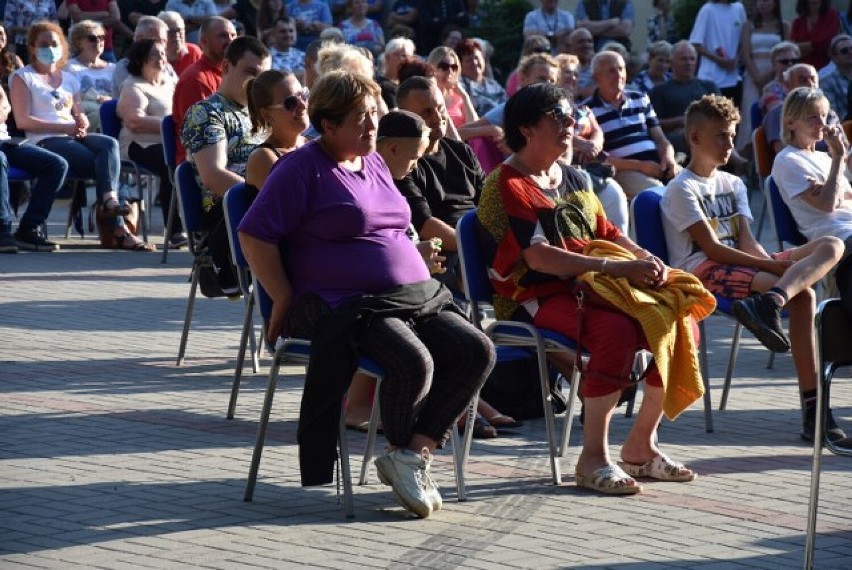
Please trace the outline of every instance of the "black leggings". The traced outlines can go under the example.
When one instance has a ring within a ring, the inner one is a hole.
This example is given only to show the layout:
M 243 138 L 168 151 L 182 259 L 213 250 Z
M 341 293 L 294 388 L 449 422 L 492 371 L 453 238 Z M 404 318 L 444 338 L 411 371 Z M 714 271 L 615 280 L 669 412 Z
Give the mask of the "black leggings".
M 452 311 L 445 311 L 411 326 L 398 318 L 374 319 L 360 340 L 359 351 L 376 362 L 385 370 L 380 392 L 380 409 L 383 428 L 386 438 L 391 445 L 406 448 L 415 432 L 426 436 L 444 445 L 448 431 L 481 387 L 494 365 L 495 354 L 492 342 L 463 317 Z M 289 331 L 296 337 L 309 338 L 319 317 L 332 309 L 315 295 L 309 295 L 292 308 L 289 320 Z
M 169 207 L 172 195 L 173 189 L 164 156 L 162 144 L 154 144 L 144 147 L 135 142 L 131 142 L 128 149 L 128 155 L 131 160 L 138 163 L 155 174 L 160 180 L 160 203 L 164 224 L 167 223 Z M 182 231 L 182 225 L 179 215 L 176 209 L 172 224 L 166 233 L 167 238 Z

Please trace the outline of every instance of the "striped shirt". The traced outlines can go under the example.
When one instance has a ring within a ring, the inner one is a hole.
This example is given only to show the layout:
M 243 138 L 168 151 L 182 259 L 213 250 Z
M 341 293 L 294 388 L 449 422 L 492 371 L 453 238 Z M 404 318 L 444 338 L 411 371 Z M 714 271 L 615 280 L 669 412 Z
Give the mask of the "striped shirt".
M 604 134 L 604 150 L 614 157 L 641 160 L 659 161 L 656 144 L 650 135 L 650 129 L 659 126 L 659 121 L 647 95 L 641 92 L 628 90 L 623 91 L 624 102 L 620 108 L 604 101 L 597 90 L 594 94 L 582 104 L 589 106 Z

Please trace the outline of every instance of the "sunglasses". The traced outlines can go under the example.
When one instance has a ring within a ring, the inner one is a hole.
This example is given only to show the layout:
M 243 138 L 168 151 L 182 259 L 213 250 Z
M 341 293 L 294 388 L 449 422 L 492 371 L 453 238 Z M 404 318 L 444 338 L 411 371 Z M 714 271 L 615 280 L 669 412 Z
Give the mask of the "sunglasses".
M 550 45 L 545 45 L 547 46 L 539 46 L 532 49 L 531 53 L 551 53 L 552 50 Z
M 275 105 L 271 105 L 270 108 L 282 108 L 289 112 L 295 110 L 300 102 L 304 103 L 308 101 L 309 91 L 306 87 L 301 92 L 288 96 L 281 104 Z
M 439 62 L 436 67 L 440 70 L 447 72 L 452 71 L 454 72 L 459 70 L 459 65 L 455 63 Z
M 100 35 L 90 34 L 92 35 L 87 35 L 86 38 L 89 42 L 104 42 L 105 40 L 105 35 Z
M 570 108 L 566 110 L 563 106 L 557 106 L 545 111 L 544 114 L 550 116 L 556 121 L 560 128 L 565 128 L 573 122 L 572 112 Z
M 851 51 L 852 53 L 852 47 L 845 47 L 838 50 L 836 52 L 842 55 L 848 55 Z
M 783 65 L 786 66 L 791 66 L 800 63 L 801 60 L 797 58 L 786 58 L 784 59 L 778 59 L 777 61 Z

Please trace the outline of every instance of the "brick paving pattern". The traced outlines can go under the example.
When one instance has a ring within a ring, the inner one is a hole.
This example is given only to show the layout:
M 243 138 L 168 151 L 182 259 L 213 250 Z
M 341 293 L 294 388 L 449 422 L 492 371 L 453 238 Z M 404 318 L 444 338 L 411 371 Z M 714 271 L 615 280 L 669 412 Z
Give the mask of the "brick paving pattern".
M 645 483 L 645 494 L 624 498 L 597 496 L 574 488 L 571 459 L 563 460 L 564 485 L 551 486 L 542 420 L 528 421 L 516 436 L 474 443 L 468 470 L 469 500 L 456 502 L 449 452 L 438 454 L 434 470 L 444 492 L 444 510 L 427 520 L 416 520 L 396 505 L 389 490 L 376 481 L 355 489 L 356 519 L 345 520 L 333 486 L 306 489 L 299 486 L 295 437 L 303 369 L 286 366 L 279 387 L 254 502 L 241 501 L 270 361 L 265 356 L 259 375 L 247 370 L 234 421 L 225 419 L 243 309 L 242 302 L 200 298 L 183 368 L 174 364 L 188 290 L 189 254 L 175 251 L 163 266 L 159 255 L 101 251 L 90 237 L 54 254 L 0 255 L 0 568 L 291 568 L 417 567 L 422 568 L 776 568 L 801 567 L 812 449 L 799 440 L 800 413 L 791 357 L 780 354 L 772 370 L 765 369 L 767 353 L 745 332 L 728 410 L 715 413 L 716 433 L 705 433 L 700 403 L 659 431 L 665 451 L 701 473 L 691 484 Z M 825 456 L 816 561 L 819 568 L 852 568 L 851 460 Z M 715 317 L 708 327 L 714 404 L 718 405 L 732 324 Z M 852 392 L 842 372 L 832 392 L 836 418 L 852 432 Z M 631 423 L 620 412 L 612 422 L 612 443 L 621 442 Z M 364 436 L 350 435 L 352 472 L 359 470 Z M 575 426 L 570 454 L 575 455 L 582 427 Z M 51 219 L 64 220 L 61 203 Z M 62 224 L 54 223 L 50 234 L 61 235 Z

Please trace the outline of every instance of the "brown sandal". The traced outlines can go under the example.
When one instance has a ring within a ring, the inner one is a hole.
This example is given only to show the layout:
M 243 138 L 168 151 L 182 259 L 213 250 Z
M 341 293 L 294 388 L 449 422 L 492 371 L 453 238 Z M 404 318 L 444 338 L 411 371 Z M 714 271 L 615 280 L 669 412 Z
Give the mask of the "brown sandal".
M 103 203 L 103 210 L 105 215 L 111 217 L 126 216 L 132 213 L 133 210 L 129 204 L 121 204 L 116 198 L 111 198 Z
M 118 249 L 122 249 L 135 251 L 150 252 L 156 251 L 156 247 L 141 240 L 128 231 L 124 235 L 115 237 Z

